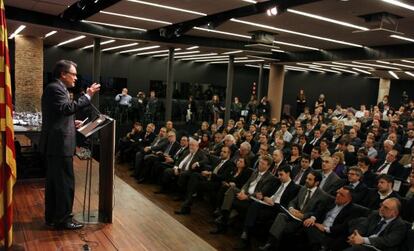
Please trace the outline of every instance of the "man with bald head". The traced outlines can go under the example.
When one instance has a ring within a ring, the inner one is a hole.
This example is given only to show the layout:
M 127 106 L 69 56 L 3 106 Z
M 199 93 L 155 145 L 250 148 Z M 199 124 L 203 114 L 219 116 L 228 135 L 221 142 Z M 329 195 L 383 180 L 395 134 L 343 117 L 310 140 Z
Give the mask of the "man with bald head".
M 355 251 L 374 250 L 367 246 L 373 246 L 375 249 L 385 251 L 398 251 L 406 235 L 407 228 L 400 217 L 401 202 L 396 198 L 389 198 L 384 200 L 379 210 L 374 212 L 366 218 L 359 222 L 356 226 L 352 227 L 352 233 L 348 238 L 348 243 L 352 246 L 345 251 Z
M 341 187 L 344 183 L 344 181 L 334 172 L 333 171 L 334 165 L 332 157 L 328 157 L 323 159 L 322 167 L 321 172 L 322 176 L 322 180 L 319 186 L 324 191 L 329 194 L 334 195 L 339 187 Z

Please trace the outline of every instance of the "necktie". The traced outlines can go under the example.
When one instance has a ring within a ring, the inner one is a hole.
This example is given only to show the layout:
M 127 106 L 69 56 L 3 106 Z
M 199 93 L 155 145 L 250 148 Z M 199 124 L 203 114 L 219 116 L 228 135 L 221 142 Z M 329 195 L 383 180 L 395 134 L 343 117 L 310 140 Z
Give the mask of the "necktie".
M 295 176 L 294 181 L 297 185 L 299 183 L 302 176 L 304 172 L 305 171 L 301 168 L 298 174 Z
M 217 174 L 220 169 L 225 162 L 227 160 L 221 160 L 221 162 L 217 165 L 213 171 L 214 174 Z
M 309 189 L 307 189 L 307 193 L 303 202 L 301 206 L 300 207 L 301 210 L 303 210 L 303 209 L 307 204 L 311 196 L 311 190 Z
M 193 153 L 190 153 L 190 154 L 184 163 L 183 162 L 182 169 L 187 170 L 188 170 L 188 164 L 189 166 L 191 159 L 192 161 Z
M 369 236 L 374 235 L 378 235 L 382 228 L 386 223 L 386 221 L 385 220 L 381 220 L 375 227 Z
M 275 165 L 273 169 L 272 170 L 272 174 L 275 175 L 278 169 L 278 165 Z
M 170 143 L 169 145 L 164 152 L 165 154 L 169 154 L 170 151 L 172 147 L 173 143 Z
M 280 200 L 279 197 L 280 197 L 284 188 L 284 183 L 282 183 L 279 188 L 276 192 L 272 197 L 274 203 L 275 201 L 275 203 L 278 202 L 279 204 Z
M 326 182 L 327 176 L 326 177 L 323 173 L 322 176 L 322 180 L 319 186 L 321 188 L 323 188 Z
M 390 163 L 384 162 L 384 164 L 380 166 L 377 170 L 377 172 L 380 172 L 385 169 L 385 167 Z

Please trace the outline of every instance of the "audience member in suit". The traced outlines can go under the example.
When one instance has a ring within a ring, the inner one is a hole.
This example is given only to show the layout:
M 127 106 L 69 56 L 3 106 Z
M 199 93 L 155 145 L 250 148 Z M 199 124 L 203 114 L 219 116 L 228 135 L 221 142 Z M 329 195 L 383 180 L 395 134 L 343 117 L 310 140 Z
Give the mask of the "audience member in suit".
M 357 204 L 362 204 L 368 192 L 368 187 L 362 181 L 363 175 L 362 171 L 359 167 L 353 166 L 349 168 L 347 175 L 348 177 L 347 181 L 347 185 L 352 188 L 352 201 Z
M 245 137 L 245 141 L 249 143 L 251 146 L 251 150 L 253 154 L 256 154 L 258 152 L 259 148 L 259 143 L 255 140 L 254 139 L 254 138 L 251 132 L 250 131 L 246 131 L 248 132 L 245 132 L 244 137 Z
M 75 119 L 75 113 L 80 110 L 89 106 L 91 98 L 100 90 L 100 85 L 95 83 L 86 89 L 86 94 L 81 96 L 75 101 L 71 100 L 67 88 L 73 88 L 77 79 L 76 63 L 66 60 L 60 60 L 55 64 L 53 74 L 56 79 L 45 87 L 41 98 L 42 108 L 42 127 L 40 143 L 40 151 L 45 158 L 46 167 L 45 210 L 45 220 L 47 225 L 53 226 L 59 229 L 68 229 L 70 230 L 82 228 L 83 225 L 72 220 L 72 211 L 75 185 L 73 167 L 73 156 L 75 152 L 76 144 L 76 128 L 82 127 L 82 121 Z
M 138 152 L 143 151 L 144 147 L 150 146 L 156 137 L 155 132 L 154 134 L 155 126 L 153 123 L 149 123 L 146 127 L 146 131 L 141 141 L 134 142 L 132 146 L 133 150 L 133 163 L 135 160 L 135 154 Z M 132 166 L 132 171 L 134 167 L 135 166 Z
M 301 228 L 302 222 L 312 217 L 317 219 L 321 218 L 330 202 L 330 196 L 320 189 L 318 187 L 322 179 L 321 173 L 317 171 L 313 171 L 308 174 L 305 187 L 302 187 L 297 196 L 290 202 L 288 207 L 289 215 L 286 213 L 279 213 L 272 225 L 270 231 L 270 235 L 266 244 L 258 249 L 263 250 L 274 250 L 278 248 L 284 234 L 292 234 Z M 301 220 L 301 221 L 295 220 L 291 215 Z
M 371 190 L 367 195 L 365 201 L 363 205 L 371 209 L 376 210 L 379 208 L 381 203 L 386 199 L 395 197 L 399 199 L 400 197 L 393 189 L 394 180 L 392 176 L 386 174 L 382 174 L 378 176 L 377 183 L 377 190 L 379 191 L 373 190 Z
M 337 151 L 342 152 L 344 155 L 344 160 L 347 166 L 351 166 L 356 164 L 357 163 L 357 159 L 356 150 L 354 146 L 349 144 L 348 140 L 343 138 L 343 139 L 340 140 L 337 147 Z M 350 149 L 352 150 L 354 151 L 350 151 Z
M 221 215 L 217 221 L 218 224 L 216 229 L 212 231 L 213 234 L 225 232 L 227 227 L 228 218 L 232 209 L 242 210 L 243 211 L 247 209 L 251 202 L 250 196 L 260 199 L 265 196 L 269 197 L 275 192 L 277 179 L 269 172 L 270 167 L 272 163 L 272 158 L 267 155 L 260 157 L 259 162 L 258 168 L 250 177 L 241 189 L 235 187 L 231 187 L 226 191 L 222 206 L 221 207 Z
M 174 165 L 181 162 L 184 157 L 188 155 L 189 151 L 189 140 L 187 136 L 182 136 L 180 140 L 180 147 L 173 156 L 166 156 L 164 161 L 160 163 L 156 163 L 156 164 L 153 169 L 153 175 L 154 177 L 158 177 L 158 183 L 161 184 L 162 175 L 165 169 L 174 167 Z M 161 193 L 165 193 L 169 190 L 162 186 L 161 186 L 161 190 L 154 192 L 158 194 Z
M 289 202 L 294 198 L 295 198 L 301 186 L 295 184 L 290 177 L 290 173 L 291 171 L 289 166 L 285 165 L 279 168 L 277 173 L 280 183 L 276 191 L 273 195 L 269 197 L 265 196 L 261 200 L 267 204 L 267 205 L 257 202 L 251 203 L 247 211 L 244 223 L 244 228 L 243 232 L 241 236 L 241 241 L 237 247 L 239 249 L 245 248 L 249 246 L 250 242 L 250 236 L 252 231 L 253 233 L 256 229 L 255 226 L 268 222 L 272 222 L 275 218 L 277 214 L 281 211 L 280 206 L 287 207 Z
M 311 152 L 311 159 L 310 166 L 315 170 L 320 170 L 322 167 L 322 160 L 320 156 L 321 152 L 319 147 L 317 146 L 313 148 Z
M 193 194 L 199 191 L 207 191 L 206 195 L 210 195 L 211 201 L 215 201 L 216 199 L 215 195 L 217 194 L 223 181 L 228 181 L 230 177 L 231 173 L 235 166 L 233 160 L 232 162 L 230 158 L 231 154 L 231 149 L 227 146 L 223 146 L 221 152 L 220 160 L 215 166 L 212 170 L 206 170 L 199 172 L 192 172 L 187 183 L 185 199 L 182 205 L 180 210 L 175 212 L 177 214 L 186 214 L 190 212 L 190 209 L 193 202 Z
M 310 166 L 310 157 L 309 155 L 304 153 L 301 158 L 300 165 L 297 165 L 292 168 L 291 176 L 294 183 L 302 186 L 305 185 L 307 174 L 313 170 Z
M 321 171 L 322 179 L 320 183 L 319 188 L 329 194 L 334 195 L 339 187 L 341 187 L 344 183 L 342 179 L 334 172 L 333 173 L 334 164 L 333 159 L 330 157 L 323 159 L 322 169 Z
M 142 151 L 138 151 L 135 156 L 134 168 L 134 172 L 131 176 L 138 178 L 142 171 L 142 165 L 144 158 L 146 155 L 160 151 L 163 151 L 168 144 L 167 133 L 167 129 L 163 126 L 160 130 L 158 135 L 151 144 L 152 145 L 144 147 Z
M 366 245 L 372 245 L 376 250 L 389 251 L 398 251 L 406 235 L 407 228 L 400 216 L 401 202 L 396 198 L 389 198 L 384 200 L 379 209 L 379 211 L 375 211 L 351 229 L 353 233 L 349 236 L 348 241 L 352 246 L 346 249 L 346 251 L 363 251 L 374 250 Z
M 377 178 L 375 174 L 373 172 L 370 167 L 371 163 L 370 159 L 367 157 L 363 157 L 358 159 L 357 165 L 361 170 L 363 174 L 362 182 L 369 188 L 376 188 L 377 180 L 376 181 Z
M 214 138 L 213 142 L 210 143 L 209 150 L 209 154 L 213 156 L 219 156 L 221 151 L 222 146 L 224 145 L 223 140 L 223 135 L 221 132 L 217 132 L 214 134 Z
M 145 155 L 143 162 L 140 169 L 140 173 L 138 175 L 138 183 L 142 183 L 147 180 L 154 181 L 156 177 L 152 176 L 154 168 L 159 165 L 159 163 L 164 161 L 168 157 L 174 156 L 180 147 L 180 144 L 176 140 L 176 134 L 173 130 L 169 130 L 171 131 L 167 133 L 168 144 L 164 148 L 150 154 Z
M 142 141 L 145 133 L 144 133 L 142 124 L 138 122 L 134 122 L 133 126 L 131 131 L 127 133 L 125 137 L 123 137 L 119 140 L 117 154 L 117 162 L 119 163 L 123 163 L 124 161 L 128 161 L 132 158 L 131 155 L 132 151 L 133 153 L 134 146 L 133 148 L 134 143 Z
M 259 149 L 258 153 L 252 161 L 251 167 L 253 168 L 251 169 L 257 170 L 258 167 L 260 162 L 260 158 L 269 155 L 269 145 L 267 144 L 261 144 L 259 148 Z
M 310 155 L 312 150 L 313 146 L 307 143 L 307 136 L 305 135 L 301 135 L 299 138 L 299 144 L 301 148 L 301 150 L 302 152 Z
M 270 169 L 270 171 L 272 175 L 277 176 L 277 172 L 280 167 L 287 165 L 284 159 L 284 155 L 282 150 L 274 150 L 272 154 L 273 163 Z
M 334 204 L 328 206 L 328 210 L 320 219 L 310 218 L 304 221 L 304 225 L 305 233 L 307 234 L 311 250 L 319 250 L 323 247 L 328 250 L 336 251 L 340 251 L 348 247 L 347 238 L 349 234 L 348 226 L 348 222 L 353 219 L 359 217 L 358 211 L 355 206 L 353 200 L 353 187 L 345 186 L 337 190 Z
M 396 150 L 392 150 L 387 153 L 385 161 L 378 164 L 375 170 L 375 171 L 377 175 L 382 174 L 387 174 L 397 178 L 402 178 L 403 174 L 403 166 L 397 161 L 398 153 Z
M 313 146 L 313 147 L 318 146 L 319 146 L 320 142 L 322 139 L 320 130 L 314 130 L 313 138 L 309 141 L 309 144 Z
M 250 164 L 251 162 L 255 156 L 253 152 L 251 151 L 251 147 L 250 143 L 246 142 L 242 142 L 244 143 L 241 143 L 239 148 L 236 152 L 231 159 L 235 164 L 239 158 L 246 158 Z
M 161 186 L 165 189 L 169 187 L 174 180 L 177 180 L 178 186 L 183 190 L 185 189 L 189 178 L 192 172 L 201 172 L 203 168 L 208 160 L 204 152 L 199 149 L 199 144 L 197 140 L 190 138 L 189 141 L 189 153 L 185 156 L 171 168 L 166 168 L 162 175 L 161 182 Z
M 250 167 L 249 169 L 250 163 L 247 158 L 239 158 L 236 162 L 235 166 L 233 170 L 231 170 L 230 175 L 228 180 L 222 182 L 220 190 L 217 193 L 217 199 L 215 203 L 212 204 L 215 208 L 214 214 L 219 215 L 221 210 L 220 207 L 222 205 L 224 198 L 225 192 L 231 187 L 236 187 L 239 189 L 241 189 L 243 185 L 247 182 L 252 173 L 252 169 Z

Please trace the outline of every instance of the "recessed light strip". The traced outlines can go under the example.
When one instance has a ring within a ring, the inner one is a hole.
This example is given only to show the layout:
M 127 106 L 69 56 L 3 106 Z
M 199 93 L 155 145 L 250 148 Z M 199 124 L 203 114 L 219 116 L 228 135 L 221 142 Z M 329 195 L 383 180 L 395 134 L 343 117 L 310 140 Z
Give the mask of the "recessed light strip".
M 396 73 L 395 73 L 392 71 L 388 71 L 388 73 L 396 79 L 400 79 L 399 78 Z
M 228 56 L 207 56 L 195 57 L 198 55 L 194 55 L 194 57 L 181 59 L 179 60 L 187 61 L 191 60 L 206 59 L 228 59 Z
M 356 64 L 343 63 L 339 62 L 332 62 L 332 64 L 346 66 L 353 67 L 357 67 L 365 69 L 374 69 L 371 67 L 358 65 Z M 357 62 L 352 62 L 355 63 Z
M 414 61 L 406 60 L 401 60 L 401 61 L 406 63 L 410 63 L 414 64 Z
M 242 50 L 235 50 L 237 51 L 232 51 L 221 53 L 223 55 L 227 55 L 241 53 L 244 51 Z
M 17 35 L 23 30 L 27 27 L 24 25 L 20 25 L 9 37 L 9 39 L 12 39 Z
M 212 30 L 204 28 L 198 27 L 193 27 L 193 29 L 209 32 L 216 33 L 220 34 L 233 36 L 238 37 L 249 39 L 252 37 L 250 36 L 248 36 L 240 34 L 233 33 L 227 32 L 216 30 Z
M 313 14 L 296 10 L 291 9 L 287 9 L 287 13 L 288 12 L 304 16 L 320 20 L 336 24 L 344 26 L 361 30 L 366 31 L 370 30 L 369 29 L 365 27 L 354 25 L 353 24 L 329 18 L 318 15 Z
M 58 31 L 54 30 L 52 31 L 51 31 L 44 36 L 44 38 L 46 38 L 53 35 L 57 33 L 57 32 Z
M 214 59 L 198 59 L 193 62 L 208 62 L 213 60 L 215 61 L 219 61 L 224 60 L 228 61 L 228 58 L 214 58 L 216 59 L 212 58 Z M 247 57 L 238 57 L 240 58 L 235 58 L 235 60 L 246 60 L 249 58 Z
M 398 70 L 402 70 L 399 68 L 388 66 L 376 64 L 366 63 L 354 61 L 351 61 L 353 62 L 351 63 L 364 65 L 371 66 L 379 68 L 389 69 Z
M 82 39 L 86 37 L 85 35 L 81 35 L 81 36 L 76 37 L 60 43 L 56 46 L 60 46 L 76 41 Z
M 279 44 L 286 45 L 288 46 L 300 48 L 312 50 L 320 51 L 320 49 L 313 47 L 306 46 L 297 44 L 291 43 L 275 40 L 273 40 L 274 43 Z
M 106 40 L 108 41 L 101 42 L 100 45 L 103 45 L 115 42 L 115 40 Z M 93 44 L 86 46 L 80 49 L 82 50 L 86 49 L 91 48 L 95 45 Z
M 371 75 L 373 73 L 371 73 L 367 71 L 356 68 L 352 68 L 353 70 L 363 73 Z
M 331 67 L 331 69 L 344 72 L 349 73 L 355 74 L 357 75 L 360 73 L 357 72 L 344 69 L 341 68 Z
M 412 42 L 414 42 L 414 39 L 410 38 L 397 35 L 390 35 L 390 37 L 398 39 L 407 41 Z
M 376 62 L 384 64 L 387 64 L 395 66 L 399 66 L 407 68 L 413 68 L 414 70 L 414 66 L 403 64 L 389 62 L 385 61 L 377 60 Z
M 407 4 L 400 1 L 394 0 L 381 0 L 384 2 L 394 5 L 404 8 L 414 11 L 414 6 L 410 5 Z
M 120 28 L 128 29 L 133 30 L 143 31 L 143 32 L 147 31 L 146 29 L 138 28 L 129 26 L 117 25 L 109 23 L 99 22 L 94 21 L 82 20 L 81 22 L 89 23 L 94 24 L 106 26 Z
M 191 51 L 183 52 L 175 53 L 174 56 L 179 55 L 195 54 L 200 53 L 200 51 L 196 50 L 198 51 Z M 161 55 L 155 55 L 151 57 L 165 57 L 169 55 L 167 54 L 163 54 Z M 175 58 L 177 58 L 176 56 Z
M 119 13 L 104 11 L 100 11 L 100 13 L 108 15 L 123 17 L 138 20 L 150 22 L 153 22 L 163 24 L 171 25 L 173 23 L 160 20 L 153 19 L 140 17 L 137 16 L 127 15 Z
M 168 50 L 157 50 L 159 51 L 154 51 L 139 53 L 135 54 L 135 56 L 151 55 L 152 54 L 165 53 L 170 51 Z M 176 48 L 175 50 L 174 48 L 174 51 L 178 51 L 182 50 L 180 48 Z
M 185 49 L 188 50 L 192 50 L 197 49 L 200 47 L 198 46 L 193 46 Z
M 405 72 L 404 73 L 412 77 L 414 77 L 414 74 L 410 72 L 407 71 Z
M 195 57 L 210 56 L 215 56 L 219 54 L 216 53 L 208 53 L 204 54 L 196 54 L 190 55 L 178 56 L 174 58 L 176 59 L 188 58 Z
M 105 51 L 115 50 L 118 49 L 128 47 L 134 46 L 139 44 L 137 43 L 129 43 L 131 44 L 126 44 L 118 46 L 106 48 L 102 50 L 102 52 Z
M 317 62 L 313 62 L 312 64 L 320 66 L 335 67 L 343 68 L 347 68 L 347 66 L 336 65 L 334 64 L 321 63 Z
M 131 2 L 148 5 L 161 8 L 165 8 L 166 9 L 178 11 L 201 16 L 207 16 L 207 14 L 200 12 L 192 11 L 180 8 L 178 8 L 170 6 L 153 3 L 148 2 L 144 1 L 136 0 L 129 0 L 127 1 Z
M 322 40 L 334 43 L 342 44 L 357 47 L 364 47 L 364 46 L 357 44 L 328 38 L 319 36 L 317 36 L 305 33 L 279 28 L 267 25 L 251 22 L 232 18 L 231 21 L 245 24 L 262 28 L 273 30 L 280 32 L 283 32 L 306 37 Z
M 277 49 L 271 49 L 272 52 L 274 52 L 287 53 L 285 51 Z
M 119 52 L 121 54 L 125 53 L 134 52 L 140 51 L 153 49 L 161 47 L 158 45 L 154 45 L 156 46 L 139 47 L 141 48 L 132 49 Z

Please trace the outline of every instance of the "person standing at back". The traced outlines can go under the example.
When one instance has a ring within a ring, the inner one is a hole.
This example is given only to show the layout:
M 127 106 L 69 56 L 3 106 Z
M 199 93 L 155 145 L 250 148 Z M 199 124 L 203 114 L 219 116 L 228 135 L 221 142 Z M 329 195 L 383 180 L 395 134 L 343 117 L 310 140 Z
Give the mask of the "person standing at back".
M 74 87 L 77 79 L 77 66 L 74 62 L 66 60 L 61 60 L 56 63 L 53 73 L 56 79 L 45 87 L 42 96 L 42 132 L 41 136 L 40 149 L 44 156 L 47 168 L 45 196 L 45 221 L 48 226 L 53 226 L 57 229 L 78 229 L 84 226 L 72 220 L 72 209 L 74 197 L 74 183 L 73 160 L 76 144 L 76 128 L 82 127 L 82 121 L 75 120 L 75 113 L 81 109 L 90 105 L 92 96 L 100 90 L 100 84 L 93 83 L 87 90 L 85 94 L 75 101 L 70 99 L 68 88 Z

